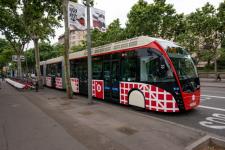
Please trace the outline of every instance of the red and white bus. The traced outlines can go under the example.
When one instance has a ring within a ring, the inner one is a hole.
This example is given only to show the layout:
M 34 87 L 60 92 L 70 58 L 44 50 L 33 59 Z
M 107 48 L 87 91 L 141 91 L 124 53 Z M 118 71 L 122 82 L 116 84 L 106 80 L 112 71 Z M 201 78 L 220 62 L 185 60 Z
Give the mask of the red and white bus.
M 179 112 L 189 110 L 199 105 L 200 101 L 200 83 L 196 68 L 191 57 L 185 49 L 170 41 L 146 36 L 138 37 L 126 40 L 97 47 L 92 49 L 93 78 L 92 83 L 92 96 L 104 100 L 109 100 L 126 105 L 132 105 L 154 111 L 167 112 Z M 71 80 L 72 89 L 74 93 L 87 94 L 87 73 L 87 50 L 76 52 L 69 55 L 70 62 Z M 48 60 L 44 63 L 46 70 L 44 75 L 46 79 L 46 85 L 49 86 L 61 89 L 65 89 L 63 70 L 63 64 L 64 62 L 62 56 L 54 59 Z

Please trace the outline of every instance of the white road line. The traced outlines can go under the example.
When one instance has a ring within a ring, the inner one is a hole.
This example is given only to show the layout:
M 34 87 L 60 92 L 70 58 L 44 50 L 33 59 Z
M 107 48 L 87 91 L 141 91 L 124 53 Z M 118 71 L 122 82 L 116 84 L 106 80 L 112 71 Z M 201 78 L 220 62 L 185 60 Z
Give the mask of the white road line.
M 198 107 L 202 108 L 215 110 L 224 111 L 225 113 L 225 109 L 214 107 L 212 107 L 200 105 Z
M 216 98 L 225 99 L 225 97 L 217 96 L 206 95 L 202 95 L 200 96 L 207 97 L 211 97 Z

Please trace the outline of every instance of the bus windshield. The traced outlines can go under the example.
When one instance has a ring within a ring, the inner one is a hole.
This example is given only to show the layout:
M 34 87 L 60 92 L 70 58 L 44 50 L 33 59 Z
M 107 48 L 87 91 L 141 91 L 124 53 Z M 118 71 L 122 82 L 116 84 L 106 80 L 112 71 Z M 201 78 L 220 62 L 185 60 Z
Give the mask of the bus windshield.
M 166 41 L 158 41 L 167 53 L 170 58 L 171 59 L 179 77 L 182 80 L 193 78 L 197 78 L 198 77 L 196 68 L 193 61 L 191 57 L 186 50 L 185 51 L 182 47 L 178 46 L 172 42 Z
M 178 54 L 168 53 L 169 56 L 173 63 L 179 77 L 181 79 L 197 78 L 198 77 L 197 73 L 196 68 L 194 65 L 193 61 L 190 55 L 182 55 Z

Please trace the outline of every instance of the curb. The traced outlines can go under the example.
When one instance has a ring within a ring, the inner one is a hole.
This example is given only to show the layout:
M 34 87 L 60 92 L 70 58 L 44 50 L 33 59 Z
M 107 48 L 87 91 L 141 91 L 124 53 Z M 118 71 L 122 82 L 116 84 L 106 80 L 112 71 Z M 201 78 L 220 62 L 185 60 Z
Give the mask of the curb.
M 225 141 L 221 139 L 217 138 L 207 135 L 203 137 L 191 144 L 186 147 L 185 150 L 190 150 L 201 149 L 206 148 L 211 149 L 209 146 L 209 144 L 213 142 L 214 143 L 219 146 L 224 148 L 225 146 Z M 212 149 L 214 149 L 213 146 Z

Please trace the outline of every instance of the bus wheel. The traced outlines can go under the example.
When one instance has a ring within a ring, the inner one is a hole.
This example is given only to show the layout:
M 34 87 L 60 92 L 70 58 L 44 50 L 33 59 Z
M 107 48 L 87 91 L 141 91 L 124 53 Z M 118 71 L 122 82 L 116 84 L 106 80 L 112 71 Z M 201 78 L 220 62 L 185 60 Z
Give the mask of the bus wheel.
M 135 106 L 143 108 L 145 108 L 145 100 L 144 96 L 141 91 L 137 90 L 134 90 L 130 92 L 129 97 L 129 105 Z

